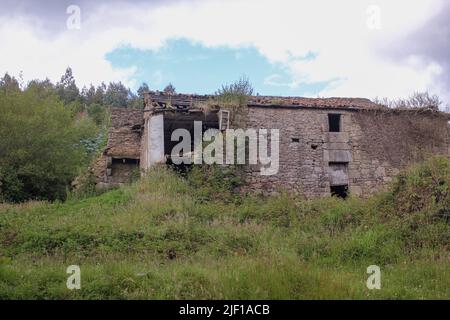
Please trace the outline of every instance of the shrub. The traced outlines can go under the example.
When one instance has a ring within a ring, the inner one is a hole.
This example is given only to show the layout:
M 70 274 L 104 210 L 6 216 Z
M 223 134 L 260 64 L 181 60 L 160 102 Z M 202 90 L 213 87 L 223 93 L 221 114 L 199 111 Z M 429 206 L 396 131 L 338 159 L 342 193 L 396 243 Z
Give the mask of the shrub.
M 3 201 L 19 202 L 31 199 L 46 199 L 51 200 L 64 199 L 66 194 L 66 188 L 76 175 L 80 167 L 86 164 L 89 155 L 81 142 L 89 136 L 92 136 L 96 129 L 92 122 L 83 118 L 75 119 L 70 109 L 66 108 L 54 93 L 47 93 L 43 96 L 41 88 L 33 86 L 24 91 L 5 92 L 4 89 L 0 91 L 0 156 L 0 171 L 1 197 Z
M 188 174 L 187 176 L 187 180 L 192 189 L 192 192 L 198 201 L 203 202 L 220 199 L 230 201 L 237 197 L 236 190 L 242 183 L 242 178 L 238 169 L 234 166 L 229 166 L 225 167 L 216 165 L 206 165 L 202 166 L 194 166 Z
M 226 104 L 224 105 L 233 104 L 237 104 L 240 106 L 244 106 L 247 102 L 248 97 L 253 94 L 253 88 L 248 78 L 243 76 L 238 80 L 231 84 L 227 85 L 222 85 L 222 88 L 217 91 L 216 94 L 217 98 L 221 104 Z
M 441 156 L 435 156 L 426 161 L 420 163 L 401 173 L 396 179 L 392 187 L 392 193 L 394 204 L 397 214 L 404 215 L 421 212 L 429 217 L 434 217 L 439 216 L 448 220 L 450 216 L 450 164 L 448 158 Z

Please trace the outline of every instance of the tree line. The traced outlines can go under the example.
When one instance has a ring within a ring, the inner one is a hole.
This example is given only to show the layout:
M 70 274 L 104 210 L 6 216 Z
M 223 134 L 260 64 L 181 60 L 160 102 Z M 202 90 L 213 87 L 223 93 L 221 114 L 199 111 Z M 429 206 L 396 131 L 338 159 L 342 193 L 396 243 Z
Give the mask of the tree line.
M 150 90 L 144 82 L 135 93 L 120 82 L 103 83 L 95 87 L 91 85 L 80 90 L 77 86 L 71 69 L 68 68 L 58 83 L 52 83 L 49 79 L 41 80 L 33 80 L 23 86 L 22 80 L 5 74 L 0 80 L 0 202 L 21 202 L 29 200 L 64 200 L 74 178 L 84 170 L 106 143 L 110 107 L 143 108 L 143 95 Z M 175 88 L 171 84 L 165 90 L 174 94 Z

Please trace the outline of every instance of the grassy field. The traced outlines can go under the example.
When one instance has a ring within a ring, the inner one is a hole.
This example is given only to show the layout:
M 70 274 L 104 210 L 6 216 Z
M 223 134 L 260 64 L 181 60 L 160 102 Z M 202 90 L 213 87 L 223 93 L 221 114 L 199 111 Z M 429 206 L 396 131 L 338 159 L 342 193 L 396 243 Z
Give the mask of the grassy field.
M 436 158 L 414 168 L 399 178 L 389 191 L 364 200 L 351 197 L 345 201 L 333 198 L 306 200 L 283 194 L 271 197 L 231 195 L 221 182 L 184 179 L 167 170 L 154 170 L 135 184 L 92 197 L 59 203 L 32 202 L 16 205 L 0 204 L 0 299 L 383 299 L 450 299 L 450 226 L 448 222 L 450 165 L 446 159 Z M 68 290 L 66 268 L 70 265 L 79 265 L 81 269 L 81 290 Z M 381 269 L 381 290 L 369 290 L 366 286 L 368 265 L 378 265 Z

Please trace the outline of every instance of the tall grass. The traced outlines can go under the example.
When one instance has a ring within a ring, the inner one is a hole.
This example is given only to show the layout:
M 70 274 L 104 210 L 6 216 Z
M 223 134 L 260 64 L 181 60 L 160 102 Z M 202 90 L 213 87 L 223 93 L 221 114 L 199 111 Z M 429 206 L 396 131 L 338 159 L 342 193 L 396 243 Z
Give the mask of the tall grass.
M 0 206 L 0 299 L 212 299 L 355 299 L 378 298 L 402 299 L 419 298 L 450 298 L 450 258 L 449 243 L 450 227 L 445 217 L 448 207 L 449 162 L 442 158 L 434 158 L 400 175 L 389 191 L 365 200 L 351 197 L 346 201 L 333 198 L 324 198 L 307 201 L 288 194 L 270 197 L 240 196 L 229 192 L 233 182 L 225 187 L 210 177 L 202 186 L 199 172 L 185 180 L 169 170 L 156 169 L 136 183 L 93 197 L 53 204 L 41 202 Z M 382 274 L 382 290 L 368 290 L 366 286 L 366 267 L 374 264 L 380 266 Z M 81 266 L 82 290 L 67 290 L 65 269 L 73 264 Z

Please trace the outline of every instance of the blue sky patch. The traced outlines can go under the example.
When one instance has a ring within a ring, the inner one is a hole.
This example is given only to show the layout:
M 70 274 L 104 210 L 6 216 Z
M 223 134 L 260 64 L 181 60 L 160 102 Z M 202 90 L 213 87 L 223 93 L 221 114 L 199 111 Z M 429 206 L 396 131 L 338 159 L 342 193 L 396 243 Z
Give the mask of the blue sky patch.
M 111 63 L 113 67 L 124 68 L 135 66 L 137 71 L 133 78 L 139 86 L 142 82 L 146 82 L 152 90 L 162 90 L 169 82 L 173 84 L 178 92 L 187 93 L 209 94 L 213 93 L 224 84 L 232 83 L 243 75 L 248 76 L 256 92 L 262 95 L 300 96 L 307 94 L 315 95 L 327 86 L 328 82 L 290 86 L 292 78 L 287 67 L 279 63 L 272 64 L 253 47 L 240 48 L 220 47 L 209 48 L 197 43 L 190 42 L 186 39 L 173 39 L 166 42 L 164 46 L 157 50 L 142 50 L 129 47 L 118 48 L 107 54 L 106 59 Z M 315 55 L 311 53 L 302 59 L 314 59 Z

